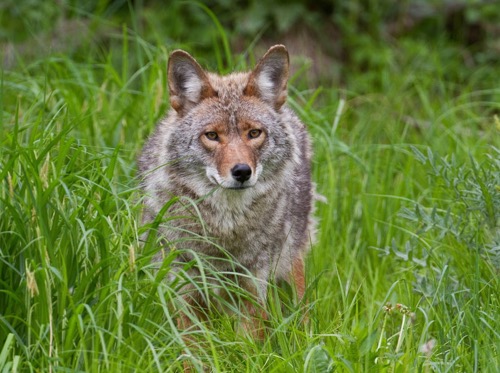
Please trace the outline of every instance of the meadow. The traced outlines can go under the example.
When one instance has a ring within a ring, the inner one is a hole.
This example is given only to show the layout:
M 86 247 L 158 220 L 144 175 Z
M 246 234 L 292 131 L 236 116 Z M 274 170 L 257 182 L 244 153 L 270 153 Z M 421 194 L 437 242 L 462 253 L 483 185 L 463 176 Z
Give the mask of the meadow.
M 141 243 L 141 234 L 156 227 L 140 225 L 141 199 L 136 176 L 136 158 L 146 138 L 168 108 L 166 68 L 169 52 L 180 47 L 195 55 L 205 68 L 223 73 L 250 68 L 260 56 L 254 52 L 255 42 L 237 53 L 228 41 L 231 34 L 210 10 L 199 4 L 198 8 L 214 38 L 201 46 L 197 35 L 182 41 L 145 30 L 136 17 L 121 19 L 85 14 L 95 35 L 106 32 L 105 42 L 86 37 L 72 50 L 41 50 L 32 55 L 15 54 L 14 62 L 1 68 L 0 90 L 0 372 L 64 372 L 181 371 L 186 360 L 198 371 L 231 372 L 499 372 L 500 364 L 500 63 L 483 55 L 470 61 L 461 46 L 444 36 L 407 36 L 384 43 L 360 43 L 352 58 L 367 62 L 332 66 L 341 78 L 312 80 L 306 76 L 316 61 L 292 58 L 295 74 L 290 78 L 288 103 L 307 125 L 314 142 L 313 178 L 327 202 L 316 204 L 320 235 L 307 260 L 308 302 L 298 302 L 287 284 L 269 285 L 267 336 L 262 342 L 236 332 L 237 308 L 233 316 L 212 312 L 210 322 L 197 322 L 195 329 L 178 330 L 175 316 L 186 307 L 176 296 L 184 280 L 168 283 L 164 279 L 177 253 L 171 252 L 159 270 L 150 263 L 159 246 L 153 241 Z M 238 298 L 248 298 L 230 283 L 222 282 Z M 185 346 L 187 334 L 198 346 Z M 212 292 L 209 285 L 201 284 L 203 291 Z

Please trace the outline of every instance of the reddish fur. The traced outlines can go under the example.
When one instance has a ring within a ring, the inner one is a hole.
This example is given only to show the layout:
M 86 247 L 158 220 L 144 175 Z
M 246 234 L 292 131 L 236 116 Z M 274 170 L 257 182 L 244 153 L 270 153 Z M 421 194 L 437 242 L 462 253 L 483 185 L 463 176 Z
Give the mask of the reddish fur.
M 297 295 L 298 300 L 303 299 L 305 292 L 305 267 L 303 259 L 300 255 L 293 260 L 292 266 L 291 281 L 293 281 Z
M 243 321 L 241 326 L 246 334 L 251 336 L 256 339 L 260 340 L 264 340 L 265 334 L 264 321 L 267 320 L 267 314 L 264 310 L 264 305 L 260 305 L 258 309 L 251 301 L 245 301 L 245 308 L 248 314 L 249 319 Z

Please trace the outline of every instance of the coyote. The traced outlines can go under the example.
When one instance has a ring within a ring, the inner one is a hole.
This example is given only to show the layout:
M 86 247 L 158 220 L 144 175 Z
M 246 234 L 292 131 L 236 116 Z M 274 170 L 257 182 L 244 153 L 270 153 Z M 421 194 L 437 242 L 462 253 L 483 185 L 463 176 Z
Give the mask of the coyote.
M 144 224 L 154 221 L 158 214 L 183 215 L 178 219 L 170 219 L 167 225 L 158 227 L 163 247 L 155 260 L 161 260 L 166 251 L 179 248 L 181 263 L 194 259 L 192 253 L 209 257 L 212 264 L 221 273 L 231 273 L 231 261 L 252 274 L 258 281 L 251 281 L 248 276 L 237 283 L 255 295 L 261 304 L 265 303 L 268 281 L 283 279 L 293 284 L 299 299 L 305 294 L 304 258 L 314 239 L 315 223 L 312 215 L 315 187 L 311 180 L 311 145 L 305 126 L 286 104 L 289 61 L 287 49 L 282 45 L 275 45 L 269 49 L 251 72 L 238 72 L 223 76 L 207 72 L 186 51 L 178 50 L 171 53 L 168 63 L 168 84 L 171 109 L 147 141 L 138 162 L 142 188 L 145 192 L 143 218 Z M 204 294 L 184 296 L 193 307 L 207 306 Z M 251 319 L 266 318 L 251 304 L 246 304 Z M 256 322 L 244 323 L 243 328 L 253 334 L 258 333 Z M 180 316 L 179 326 L 186 327 L 190 325 L 189 318 Z M 193 239 L 193 235 L 211 238 L 213 245 L 206 239 Z M 190 270 L 195 278 L 199 273 L 193 266 Z M 175 203 L 171 203 L 173 197 L 180 197 Z

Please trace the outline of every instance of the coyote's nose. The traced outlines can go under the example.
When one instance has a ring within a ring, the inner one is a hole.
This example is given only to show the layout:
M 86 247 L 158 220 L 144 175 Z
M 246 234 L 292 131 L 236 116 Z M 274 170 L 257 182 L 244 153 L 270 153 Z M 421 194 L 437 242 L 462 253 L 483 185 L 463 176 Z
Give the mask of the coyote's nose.
M 245 164 L 236 164 L 231 170 L 232 177 L 237 181 L 243 183 L 248 180 L 251 176 L 252 171 L 249 165 Z

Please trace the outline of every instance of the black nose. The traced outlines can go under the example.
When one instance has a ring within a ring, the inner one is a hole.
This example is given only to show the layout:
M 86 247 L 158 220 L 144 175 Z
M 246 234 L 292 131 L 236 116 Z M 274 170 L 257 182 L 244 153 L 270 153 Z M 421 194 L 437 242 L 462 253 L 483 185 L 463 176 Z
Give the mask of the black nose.
M 245 164 L 236 164 L 231 170 L 232 177 L 237 181 L 243 183 L 248 180 L 251 176 L 252 171 L 249 165 Z

